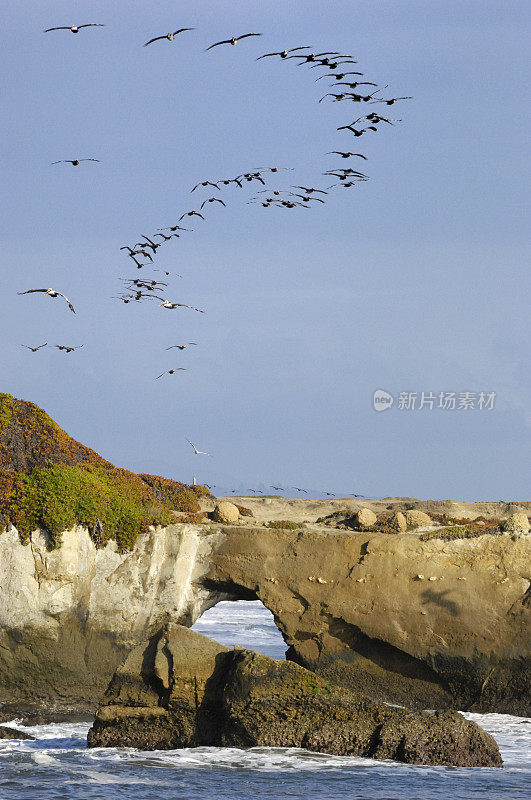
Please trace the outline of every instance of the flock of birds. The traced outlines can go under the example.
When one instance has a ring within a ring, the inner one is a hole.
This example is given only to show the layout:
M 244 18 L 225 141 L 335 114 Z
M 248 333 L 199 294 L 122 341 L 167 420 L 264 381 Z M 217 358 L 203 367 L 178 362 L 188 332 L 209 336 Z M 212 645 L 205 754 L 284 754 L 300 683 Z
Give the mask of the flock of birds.
M 180 275 L 155 265 L 161 247 L 195 230 L 187 226 L 195 221 L 204 223 L 207 209 L 217 207 L 226 208 L 229 195 L 220 196 L 223 190 L 260 187 L 246 203 L 288 210 L 302 208 L 306 209 L 325 204 L 331 191 L 337 188 L 350 189 L 370 179 L 366 173 L 355 168 L 338 165 L 321 173 L 328 179 L 325 186 L 306 185 L 299 183 L 282 188 L 269 185 L 273 177 L 293 170 L 288 167 L 270 166 L 253 168 L 228 178 L 209 178 L 200 181 L 189 190 L 192 195 L 204 193 L 197 207 L 182 212 L 172 224 L 159 228 L 151 235 L 141 234 L 137 242 L 120 248 L 139 270 L 152 270 L 167 278 Z M 317 102 L 322 103 L 330 97 L 332 102 L 351 102 L 360 106 L 378 104 L 391 106 L 400 101 L 412 98 L 406 96 L 386 97 L 381 95 L 389 87 L 378 87 L 376 83 L 364 79 L 363 73 L 351 68 L 358 63 L 351 55 L 336 51 L 315 52 L 308 44 L 258 55 L 256 61 L 275 58 L 322 71 L 315 83 L 328 79 L 331 83 Z M 125 304 L 156 300 L 160 308 L 167 310 L 187 309 L 202 314 L 205 310 L 187 303 L 174 301 L 165 296 L 169 282 L 153 276 L 139 278 L 137 273 L 135 277 L 120 278 L 123 290 L 114 298 Z M 392 126 L 401 120 L 388 118 L 369 108 L 368 112 L 337 128 L 337 132 L 345 132 L 355 138 L 378 131 L 380 125 Z M 205 53 L 221 46 L 234 46 L 242 41 L 262 36 L 261 33 L 250 32 L 217 41 L 206 48 Z M 30 288 L 17 294 L 42 293 L 53 299 L 62 298 L 72 313 L 76 310 L 66 295 L 53 288 Z M 196 30 L 189 27 L 183 27 L 162 35 L 157 35 L 145 42 L 144 48 L 163 41 L 174 42 L 177 36 Z M 104 23 L 88 23 L 79 25 L 49 27 L 43 32 L 66 31 L 76 34 L 85 29 L 95 27 L 105 27 Z M 364 154 L 346 149 L 334 149 L 326 154 L 336 156 L 342 160 L 355 159 L 368 160 Z M 55 160 L 52 165 L 67 163 L 77 168 L 82 162 L 99 162 L 98 158 L 90 157 Z M 178 366 L 163 371 L 153 379 L 176 375 L 180 371 L 186 371 L 186 367 Z M 55 345 L 59 350 L 69 353 L 79 350 L 84 345 Z M 196 341 L 168 346 L 166 350 L 177 349 L 181 351 L 191 346 L 197 346 Z M 36 347 L 21 345 L 34 353 L 46 347 L 45 343 Z M 196 448 L 194 444 L 188 440 L 196 455 L 212 455 Z M 300 493 L 308 492 L 304 488 L 291 487 Z M 278 491 L 282 487 L 271 487 Z

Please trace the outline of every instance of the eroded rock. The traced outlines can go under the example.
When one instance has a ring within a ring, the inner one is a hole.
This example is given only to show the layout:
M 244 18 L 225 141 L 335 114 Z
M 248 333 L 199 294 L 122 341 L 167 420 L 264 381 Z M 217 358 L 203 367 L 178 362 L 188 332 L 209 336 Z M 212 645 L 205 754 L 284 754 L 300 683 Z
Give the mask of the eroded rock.
M 113 677 L 88 738 L 88 746 L 128 746 L 152 749 L 204 746 L 248 747 L 252 746 L 295 747 L 340 755 L 357 755 L 381 759 L 390 758 L 408 763 L 469 766 L 502 766 L 502 761 L 494 738 L 455 712 L 412 712 L 375 703 L 356 693 L 326 681 L 294 663 L 278 661 L 248 650 L 227 648 L 184 627 L 169 624 L 141 648 L 136 648 Z M 161 669 L 161 653 L 166 662 Z
M 503 524 L 503 530 L 507 532 L 516 532 L 521 531 L 526 532 L 530 530 L 530 525 L 529 520 L 526 514 L 521 511 L 510 516 Z
M 387 523 L 390 528 L 397 531 L 399 533 L 404 533 L 407 529 L 407 523 L 405 515 L 401 512 L 397 512 L 390 517 Z
M 361 508 L 354 516 L 355 520 L 360 527 L 365 527 L 369 528 L 376 524 L 377 520 L 377 516 L 374 512 L 367 508 Z
M 227 501 L 223 501 L 216 505 L 212 515 L 212 519 L 218 522 L 230 524 L 235 522 L 240 518 L 240 513 L 236 505 Z
M 407 529 L 414 529 L 433 525 L 433 522 L 429 515 L 419 510 L 407 510 L 404 515 L 405 517 Z

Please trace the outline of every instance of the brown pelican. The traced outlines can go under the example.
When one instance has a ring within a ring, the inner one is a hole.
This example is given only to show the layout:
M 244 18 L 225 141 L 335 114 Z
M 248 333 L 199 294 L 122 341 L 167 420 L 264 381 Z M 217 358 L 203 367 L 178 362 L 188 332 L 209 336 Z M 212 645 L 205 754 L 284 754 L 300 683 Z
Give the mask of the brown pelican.
M 163 377 L 163 375 L 167 374 L 171 375 L 175 373 L 177 371 L 184 370 L 185 372 L 186 368 L 180 367 L 181 368 L 176 368 L 168 370 L 160 374 L 156 379 Z
M 202 187 L 211 186 L 219 190 L 219 185 L 215 182 L 206 181 L 202 181 L 194 186 L 191 192 L 194 192 L 197 188 Z
M 84 158 L 80 159 L 66 160 L 61 160 L 54 162 L 50 164 L 53 165 L 61 163 L 69 163 L 73 165 L 73 166 L 77 166 L 83 161 L 89 161 L 98 162 L 101 160 L 94 158 Z
M 362 154 L 349 152 L 335 151 L 330 151 L 326 154 L 337 154 L 341 156 L 342 158 L 355 157 L 353 156 L 359 157 L 365 160 L 367 160 L 366 156 Z
M 221 199 L 216 197 L 211 197 L 213 198 L 205 199 L 203 202 L 200 207 L 201 209 L 208 203 L 218 202 L 219 203 L 226 207 L 226 203 L 222 200 Z
M 179 307 L 185 307 L 200 313 L 204 313 L 204 311 L 186 304 L 178 303 L 169 301 L 159 297 L 155 298 L 163 301 L 158 306 L 171 310 L 173 310 Z
M 75 34 L 77 34 L 82 28 L 91 27 L 101 27 L 105 26 L 104 24 L 92 23 L 87 24 L 67 26 L 54 27 L 49 29 L 45 29 L 44 32 L 48 32 L 56 30 L 68 30 Z
M 380 99 L 372 101 L 373 103 L 380 102 L 390 106 L 392 105 L 396 102 L 400 100 L 407 99 L 414 99 L 410 96 L 406 96 L 408 97 L 399 97 L 388 99 Z
M 22 344 L 21 346 L 25 347 L 27 349 L 31 350 L 32 352 L 36 352 L 47 345 L 47 342 L 36 347 L 33 347 Z
M 283 51 L 265 54 L 257 58 L 256 60 L 260 60 L 267 57 L 275 56 L 279 56 L 283 59 L 287 58 L 289 53 L 295 52 L 299 50 L 306 49 L 310 49 L 310 46 L 302 46 L 300 47 L 292 48 L 288 50 L 284 49 Z
M 181 345 L 174 345 L 166 348 L 164 349 L 168 350 L 176 348 L 182 351 L 183 350 L 188 346 L 194 345 L 198 344 L 194 342 L 189 342 L 189 343 Z
M 193 28 L 182 28 L 172 32 L 168 33 L 164 35 L 153 38 L 144 44 L 144 47 L 156 41 L 165 39 L 169 41 L 173 41 L 175 36 L 185 31 L 196 30 Z
M 240 40 L 245 38 L 257 36 L 261 36 L 263 34 L 255 33 L 250 33 L 242 35 L 236 37 L 232 37 L 231 39 L 225 40 L 220 41 L 206 48 L 206 51 L 223 44 L 229 44 L 234 46 Z
M 70 346 L 59 345 L 55 345 L 58 349 L 64 351 L 68 353 L 72 352 L 83 347 L 83 343 L 82 345 L 74 347 Z
M 193 210 L 188 212 L 183 213 L 179 219 L 179 221 L 181 221 L 187 216 L 198 216 L 202 219 L 204 220 L 205 219 L 203 215 L 197 211 Z
M 30 293 L 43 293 L 53 298 L 60 296 L 67 302 L 68 306 L 73 313 L 75 313 L 75 309 L 71 303 L 65 295 L 51 288 L 47 289 L 34 289 L 26 290 L 23 292 L 17 292 L 17 294 L 22 295 Z

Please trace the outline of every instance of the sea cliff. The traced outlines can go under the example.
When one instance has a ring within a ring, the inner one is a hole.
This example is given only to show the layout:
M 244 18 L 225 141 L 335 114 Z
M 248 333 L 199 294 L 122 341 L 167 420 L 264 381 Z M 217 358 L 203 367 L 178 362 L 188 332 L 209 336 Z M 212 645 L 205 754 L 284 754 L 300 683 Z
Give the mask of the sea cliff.
M 530 535 L 488 534 L 469 539 L 423 541 L 418 535 L 352 532 L 311 525 L 296 530 L 269 528 L 251 522 L 244 524 L 177 524 L 139 534 L 132 550 L 120 552 L 114 540 L 97 549 L 87 529 L 78 527 L 63 533 L 61 547 L 50 550 L 47 534 L 35 531 L 25 546 L 13 526 L 0 535 L 0 703 L 20 703 L 93 710 L 115 670 L 131 649 L 170 621 L 190 627 L 204 611 L 222 599 L 259 599 L 270 610 L 286 642 L 288 658 L 329 680 L 372 697 L 418 708 L 455 708 L 529 714 L 530 575 L 531 539 Z

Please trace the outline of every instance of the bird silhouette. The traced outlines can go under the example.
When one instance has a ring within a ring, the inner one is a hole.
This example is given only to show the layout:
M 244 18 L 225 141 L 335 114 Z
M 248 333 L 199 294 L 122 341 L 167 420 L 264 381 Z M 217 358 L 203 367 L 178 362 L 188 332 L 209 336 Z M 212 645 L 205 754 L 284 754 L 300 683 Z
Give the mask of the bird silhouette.
M 162 377 L 166 374 L 172 375 L 177 371 L 186 371 L 186 368 L 181 367 L 168 370 L 162 373 L 154 379 L 158 379 Z
M 213 44 L 207 48 L 205 52 L 210 50 L 218 46 L 225 44 L 229 44 L 234 46 L 239 40 L 244 39 L 250 37 L 260 36 L 263 34 L 257 33 L 246 33 L 248 34 L 241 35 L 237 37 L 233 37 L 229 39 L 220 41 Z
M 60 160 L 55 162 L 51 162 L 51 165 L 53 165 L 61 163 L 69 163 L 73 165 L 73 166 L 77 166 L 81 163 L 79 162 L 87 161 L 98 162 L 101 160 L 94 158 L 82 158 L 80 159 L 64 160 Z
M 82 28 L 93 27 L 101 27 L 105 26 L 104 24 L 92 23 L 88 23 L 88 24 L 65 26 L 54 27 L 44 30 L 44 32 L 48 32 L 58 30 L 67 30 L 75 34 L 77 34 Z
M 36 347 L 29 346 L 22 344 L 21 346 L 25 347 L 27 349 L 31 350 L 32 352 L 36 352 L 47 345 L 47 343 L 44 343 Z
M 193 28 L 182 28 L 172 32 L 168 33 L 164 35 L 152 38 L 144 44 L 144 47 L 149 45 L 156 41 L 165 39 L 173 42 L 175 36 L 182 32 L 187 31 L 196 30 Z

